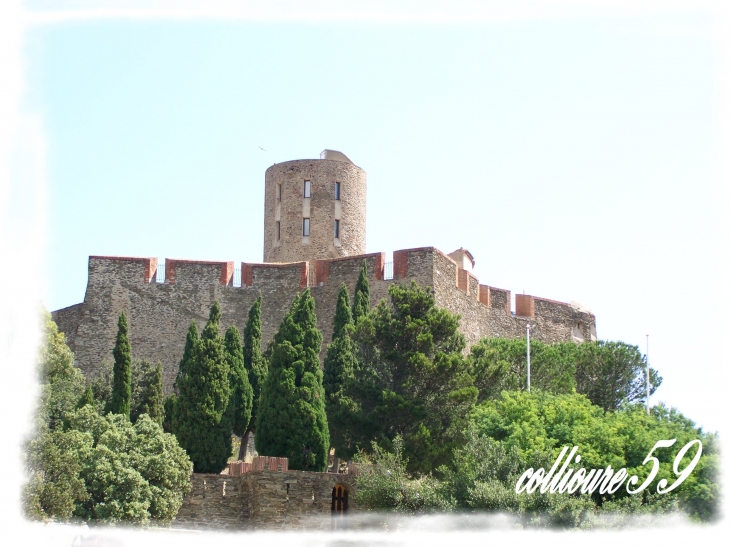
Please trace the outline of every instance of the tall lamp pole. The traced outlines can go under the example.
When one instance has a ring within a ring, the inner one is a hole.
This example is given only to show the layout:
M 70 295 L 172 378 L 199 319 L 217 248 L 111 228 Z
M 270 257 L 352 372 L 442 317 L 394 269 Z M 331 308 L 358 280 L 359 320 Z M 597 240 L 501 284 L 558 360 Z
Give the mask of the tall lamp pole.
M 530 331 L 531 325 L 528 323 L 526 326 L 527 355 L 526 354 L 527 360 L 527 391 L 530 392 Z
M 650 335 L 646 334 L 646 404 L 647 414 L 651 413 L 650 412 L 649 398 L 650 396 L 650 380 L 648 350 L 648 344 L 649 336 Z

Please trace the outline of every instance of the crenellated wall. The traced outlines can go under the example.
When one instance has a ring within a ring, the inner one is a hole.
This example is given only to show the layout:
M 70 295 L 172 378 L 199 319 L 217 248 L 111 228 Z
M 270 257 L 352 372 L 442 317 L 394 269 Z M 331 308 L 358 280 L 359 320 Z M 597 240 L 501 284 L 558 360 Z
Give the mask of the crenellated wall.
M 323 335 L 322 357 L 330 340 L 339 287 L 344 281 L 352 297 L 363 260 L 367 263 L 372 306 L 385 297 L 391 283 L 415 281 L 420 285 L 433 287 L 436 304 L 461 315 L 461 329 L 469 346 L 485 337 L 522 337 L 528 321 L 536 327 L 531 332 L 535 338 L 550 342 L 565 340 L 581 341 L 595 339 L 595 316 L 562 303 L 527 295 L 516 295 L 516 313 L 510 311 L 510 291 L 480 284 L 476 277 L 438 249 L 428 247 L 395 251 L 393 255 L 393 280 L 384 279 L 384 252 L 325 260 L 289 263 L 241 263 L 241 287 L 232 287 L 234 263 L 165 259 L 165 283 L 156 283 L 157 258 L 89 256 L 89 276 L 84 302 L 52 313 L 75 355 L 76 363 L 87 375 L 104 360 L 111 361 L 119 314 L 124 310 L 128 316 L 133 357 L 163 362 L 163 379 L 166 393 L 171 391 L 190 322 L 197 321 L 201 330 L 207 318 L 211 304 L 218 299 L 222 309 L 222 331 L 232 325 L 243 331 L 249 309 L 258 295 L 262 294 L 262 335 L 264 348 L 272 338 L 295 296 L 307 286 L 315 299 L 318 325 Z
M 192 474 L 193 489 L 185 498 L 173 524 L 172 528 L 220 530 L 312 530 L 331 528 L 332 489 L 339 484 L 346 488 L 349 495 L 349 510 L 357 510 L 353 498 L 355 487 L 352 476 L 339 474 L 292 471 L 283 472 L 260 470 L 233 477 L 217 474 Z

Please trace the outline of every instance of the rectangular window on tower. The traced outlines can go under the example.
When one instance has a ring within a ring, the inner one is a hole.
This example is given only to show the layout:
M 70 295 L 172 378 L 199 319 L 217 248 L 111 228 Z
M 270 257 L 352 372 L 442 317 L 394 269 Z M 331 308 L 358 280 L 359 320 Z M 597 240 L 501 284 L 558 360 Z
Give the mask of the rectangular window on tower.
M 277 202 L 280 202 L 281 200 L 281 183 L 277 183 L 276 188 L 276 198 Z
M 281 238 L 280 229 L 281 222 L 277 220 L 276 225 L 276 240 L 279 241 L 280 241 Z
M 310 198 L 311 196 L 311 181 L 309 180 L 305 180 L 304 183 L 304 198 Z
M 340 200 L 341 187 L 341 183 L 340 182 L 336 182 L 335 185 L 335 200 Z
M 310 234 L 310 219 L 308 218 L 304 218 L 303 221 L 303 236 L 309 236 Z
M 335 239 L 339 239 L 340 235 L 340 220 L 335 220 L 334 223 L 334 237 Z

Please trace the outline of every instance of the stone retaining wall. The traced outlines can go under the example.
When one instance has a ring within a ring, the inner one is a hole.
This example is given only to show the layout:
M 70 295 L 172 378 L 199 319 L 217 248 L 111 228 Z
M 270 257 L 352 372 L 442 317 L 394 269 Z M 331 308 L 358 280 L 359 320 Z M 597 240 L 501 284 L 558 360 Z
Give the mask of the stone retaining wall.
M 249 472 L 237 477 L 230 477 L 226 475 L 196 474 L 192 476 L 193 488 L 190 494 L 185 498 L 172 527 L 186 529 L 237 530 L 328 530 L 331 526 L 331 508 L 332 490 L 338 484 L 344 486 L 349 494 L 349 511 L 356 510 L 352 496 L 354 489 L 353 476 L 299 471 L 280 472 L 264 470 Z

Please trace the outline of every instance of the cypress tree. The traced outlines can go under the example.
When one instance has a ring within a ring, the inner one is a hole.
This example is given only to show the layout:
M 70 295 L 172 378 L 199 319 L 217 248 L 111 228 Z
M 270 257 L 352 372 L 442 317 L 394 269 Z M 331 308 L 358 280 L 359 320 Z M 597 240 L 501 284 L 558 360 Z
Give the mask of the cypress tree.
M 244 460 L 245 452 L 249 442 L 250 435 L 255 432 L 255 427 L 262 388 L 268 372 L 268 364 L 261 351 L 261 309 L 262 299 L 260 294 L 249 311 L 246 325 L 244 329 L 243 340 L 244 366 L 248 374 L 249 382 L 253 391 L 253 401 L 250 422 L 247 430 L 241 440 L 241 448 L 239 454 L 239 460 Z
M 93 391 L 91 385 L 88 385 L 82 395 L 77 404 L 75 408 L 80 409 L 89 404 L 94 406 L 94 400 Z
M 230 372 L 231 395 L 230 400 L 232 416 L 232 433 L 242 437 L 248 429 L 251 416 L 251 410 L 253 399 L 253 393 L 244 364 L 243 348 L 239 332 L 235 325 L 226 330 L 224 341 Z
M 162 425 L 164 432 L 169 433 L 173 433 L 172 429 L 173 417 L 177 400 L 177 393 L 173 393 L 164 398 L 163 402 L 164 416 L 163 420 Z
M 118 331 L 115 346 L 113 351 L 114 361 L 113 371 L 112 394 L 109 409 L 111 413 L 125 415 L 129 420 L 130 414 L 131 392 L 131 349 L 128 337 L 128 322 L 123 310 L 118 321 Z
M 348 324 L 353 324 L 353 316 L 350 308 L 349 295 L 344 281 L 340 286 L 334 319 L 332 338 L 333 342 Z
M 193 359 L 195 353 L 196 345 L 199 339 L 199 335 L 196 321 L 191 321 L 186 337 L 186 341 L 182 358 L 179 364 L 178 371 L 174 385 L 174 390 L 177 391 L 177 385 L 182 375 L 184 375 L 187 364 L 189 362 Z
M 355 348 L 351 339 L 353 324 L 347 289 L 344 282 L 340 288 L 334 321 L 333 341 L 328 347 L 324 362 L 323 385 L 325 392 L 325 405 L 329 428 L 331 445 L 335 448 L 335 468 L 340 457 L 348 458 L 352 456 L 355 448 L 349 433 L 352 426 L 351 419 L 351 413 L 353 405 L 351 399 L 344 394 L 343 387 L 346 382 L 353 378 L 353 373 L 356 365 Z
M 163 423 L 165 411 L 164 406 L 162 378 L 162 365 L 159 361 L 155 366 L 145 359 L 135 363 L 133 369 L 135 382 L 134 393 L 130 415 L 133 423 L 135 423 L 141 414 L 148 414 L 152 420 L 161 425 Z
M 221 313 L 219 303 L 215 302 L 211 308 L 209 319 L 188 360 L 183 363 L 183 373 L 178 382 L 179 393 L 173 415 L 172 429 L 180 444 L 187 452 L 194 465 L 194 471 L 205 473 L 218 473 L 224 468 L 231 453 L 231 414 L 229 410 L 230 387 L 229 368 L 223 340 L 219 333 L 219 324 Z
M 262 390 L 256 428 L 256 449 L 261 454 L 289 458 L 289 469 L 322 471 L 326 469 L 329 446 L 329 433 L 325 410 L 322 376 L 318 357 L 321 347 L 322 337 L 316 326 L 313 297 L 307 289 L 295 299 L 289 312 L 282 321 L 271 348 L 271 357 L 268 374 Z
M 353 306 L 352 311 L 353 323 L 357 323 L 357 320 L 368 313 L 370 309 L 370 304 L 369 285 L 367 277 L 367 263 L 365 259 L 363 262 L 356 285 L 353 300 Z

